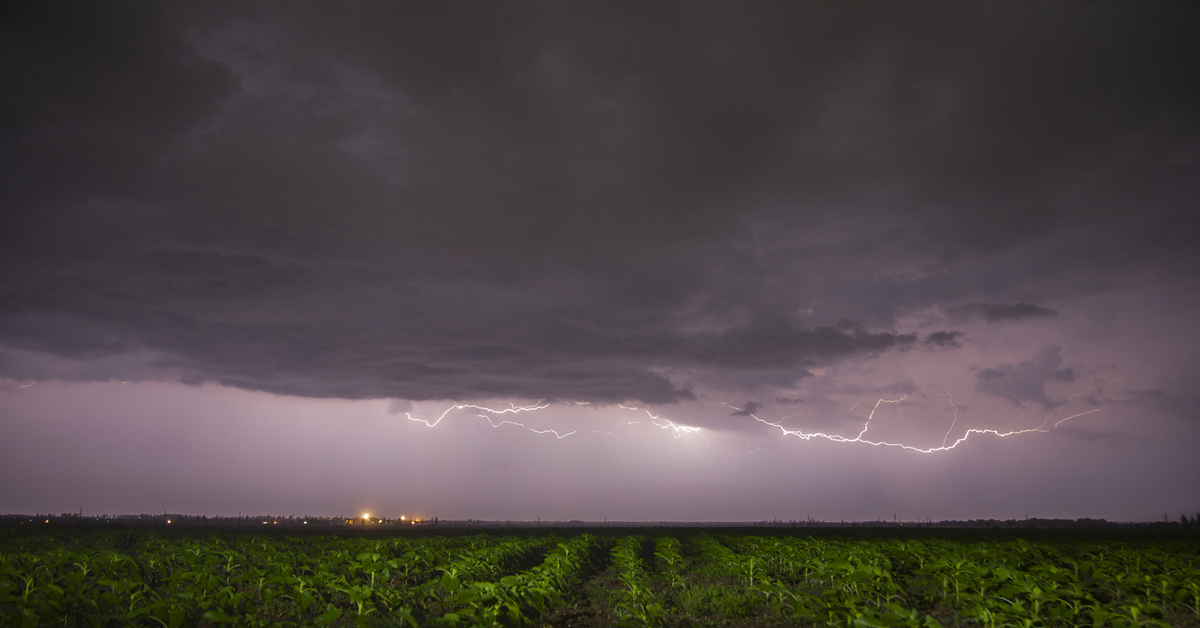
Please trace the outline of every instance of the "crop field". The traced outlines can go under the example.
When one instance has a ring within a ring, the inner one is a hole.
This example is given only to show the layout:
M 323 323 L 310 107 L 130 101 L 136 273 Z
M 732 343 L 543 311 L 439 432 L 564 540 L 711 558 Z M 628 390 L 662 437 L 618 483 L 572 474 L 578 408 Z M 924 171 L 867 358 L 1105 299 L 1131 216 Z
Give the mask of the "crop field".
M 614 626 L 1200 626 L 1200 548 L 1193 537 L 1017 535 L 948 533 L 859 535 L 793 530 L 703 530 L 682 528 L 433 533 L 319 534 L 53 526 L 0 528 L 0 622 L 7 626 Z

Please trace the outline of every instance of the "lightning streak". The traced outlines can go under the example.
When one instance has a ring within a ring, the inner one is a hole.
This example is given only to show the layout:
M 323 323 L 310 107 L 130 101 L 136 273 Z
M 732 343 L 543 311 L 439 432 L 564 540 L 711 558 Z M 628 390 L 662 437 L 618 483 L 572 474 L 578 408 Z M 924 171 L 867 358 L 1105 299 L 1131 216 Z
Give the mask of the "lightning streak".
M 535 429 L 515 420 L 494 421 L 490 415 L 512 414 L 542 410 L 550 406 L 546 401 L 540 400 L 533 405 L 519 406 L 512 404 L 507 408 L 496 409 L 472 404 L 454 404 L 447 408 L 433 421 L 415 417 L 409 412 L 405 412 L 405 416 L 411 421 L 418 422 L 432 428 L 437 426 L 451 412 L 457 410 L 474 409 L 488 414 L 477 414 L 478 418 L 484 418 L 494 429 L 507 425 L 518 427 L 537 434 L 551 434 L 560 440 L 576 433 L 577 429 L 564 433 L 551 429 Z M 644 410 L 652 423 L 662 429 L 673 431 L 676 437 L 700 432 L 701 428 L 677 424 L 665 418 L 653 414 L 648 410 Z M 621 409 L 638 411 L 643 409 L 617 404 Z M 615 427 L 627 424 L 636 424 L 641 421 L 624 421 Z M 573 405 L 590 405 L 586 402 L 574 402 Z M 606 432 L 611 435 L 613 431 Z
M 622 409 L 632 411 L 643 410 L 650 419 L 651 423 L 665 430 L 673 430 L 674 434 L 676 438 L 689 434 L 696 434 L 701 432 L 701 428 L 697 427 L 683 425 L 679 425 L 669 420 L 653 414 L 648 410 L 642 409 L 635 406 L 628 406 L 617 404 Z
M 882 403 L 900 404 L 906 397 L 894 400 L 878 399 L 862 430 L 857 437 L 851 438 L 836 434 L 828 434 L 821 432 L 805 432 L 801 430 L 790 430 L 780 425 L 781 419 L 777 422 L 771 422 L 751 414 L 752 418 L 762 423 L 779 429 L 784 436 L 795 436 L 804 440 L 822 439 L 843 443 L 858 443 L 881 447 L 893 447 L 915 452 L 928 454 L 953 449 L 969 439 L 972 434 L 989 434 L 1001 437 L 1037 432 L 1046 433 L 1073 419 L 1102 411 L 1106 406 L 1102 406 L 1059 419 L 1048 427 L 1052 417 L 1068 404 L 1066 403 L 1048 414 L 1040 426 L 1004 432 L 988 428 L 970 428 L 958 439 L 947 445 L 948 438 L 957 420 L 957 410 L 951 395 L 950 402 L 955 410 L 954 421 L 944 437 L 942 446 L 937 447 L 923 448 L 894 442 L 869 440 L 864 438 L 876 411 Z M 1069 398 L 1068 402 L 1093 389 L 1099 389 L 1099 385 L 1077 393 Z
M 493 428 L 498 428 L 506 424 L 520 427 L 534 433 L 541 434 L 552 434 L 560 440 L 576 433 L 576 429 L 561 435 L 558 431 L 550 429 L 541 430 L 529 427 L 519 422 L 508 420 L 503 420 L 498 423 L 494 423 L 490 417 L 486 415 L 480 414 L 478 416 L 486 420 L 491 424 Z
M 988 428 L 971 428 L 953 442 L 949 440 L 957 424 L 959 409 L 950 393 L 937 393 L 937 396 L 946 396 L 953 411 L 953 419 L 944 436 L 941 446 L 924 448 L 903 443 L 869 439 L 867 435 L 876 414 L 884 404 L 894 404 L 901 410 L 907 394 L 896 399 L 878 399 L 872 407 L 859 433 L 853 437 L 827 433 L 788 429 L 782 425 L 783 421 L 801 415 L 790 415 L 773 422 L 764 419 L 751 412 L 748 416 L 759 422 L 779 430 L 783 436 L 794 436 L 804 440 L 822 439 L 840 443 L 857 443 L 880 447 L 890 447 L 928 454 L 950 450 L 965 442 L 976 434 L 990 434 L 1001 438 L 1035 432 L 1045 433 L 1052 431 L 1068 421 L 1104 410 L 1108 406 L 1101 406 L 1058 419 L 1053 418 L 1075 399 L 1093 390 L 1101 390 L 1102 386 L 1113 383 L 1121 377 L 1073 394 L 1063 404 L 1049 413 L 1038 427 L 1004 431 Z M 486 420 L 494 428 L 510 425 L 538 434 L 550 434 L 560 440 L 577 433 L 576 429 L 566 433 L 551 429 L 536 429 L 511 419 L 496 421 L 491 416 L 543 410 L 551 405 L 542 399 L 531 405 L 519 406 L 514 404 L 498 409 L 472 404 L 453 404 L 432 421 L 415 417 L 405 411 L 405 416 L 411 421 L 422 423 L 428 427 L 436 427 L 451 411 L 471 409 L 482 411 L 477 416 Z M 663 430 L 671 431 L 676 438 L 691 434 L 698 434 L 707 438 L 700 427 L 678 424 L 641 407 L 616 404 L 621 409 L 633 412 L 644 412 L 652 424 Z M 637 424 L 641 421 L 623 421 L 610 431 L 604 432 L 611 435 L 615 429 L 627 424 Z M 583 406 L 588 402 L 567 402 L 567 405 Z M 722 403 L 740 413 L 742 408 Z M 604 430 L 592 430 L 596 433 Z M 850 409 L 856 408 L 861 402 Z
M 455 404 L 446 409 L 437 419 L 431 422 L 424 419 L 413 417 L 411 413 L 405 412 L 406 417 L 411 421 L 422 423 L 431 428 L 436 426 L 451 412 L 455 410 L 472 409 L 480 410 L 492 414 L 504 414 L 535 411 L 544 409 L 550 405 L 542 400 L 540 400 L 533 405 L 527 406 L 517 406 L 511 403 L 509 408 L 499 409 L 494 409 L 482 406 L 471 404 Z M 526 426 L 510 421 L 506 422 L 524 427 Z M 502 421 L 500 425 L 504 424 L 506 421 Z M 498 425 L 493 425 L 493 427 L 498 427 Z
M 945 446 L 949 436 L 955 427 L 958 417 L 957 415 L 958 409 L 954 403 L 952 394 L 947 392 L 948 393 L 938 393 L 937 396 L 942 396 L 944 395 L 949 397 L 949 404 L 954 408 L 953 418 L 952 422 L 947 431 L 943 439 L 943 447 Z
M 1078 397 L 1094 390 L 1100 391 L 1104 387 L 1122 379 L 1124 375 L 1122 376 L 1083 390 L 1072 395 L 1058 408 L 1057 408 L 1046 417 L 1039 429 L 1045 428 L 1051 417 L 1059 411 L 1066 407 L 1072 401 Z M 1082 415 L 1092 413 L 1089 411 L 1064 418 L 1057 421 L 1050 429 L 1054 429 L 1064 422 Z M 1098 408 L 1092 411 L 1101 409 Z
M 877 401 L 869 414 L 862 430 L 856 438 L 855 440 L 861 440 L 868 430 L 875 413 L 882 403 L 897 404 L 897 406 L 907 398 L 907 395 L 903 395 L 900 399 L 891 400 L 881 399 Z
M 772 423 L 751 414 L 755 419 L 767 425 L 780 429 L 781 433 L 786 436 L 796 436 L 805 440 L 811 440 L 815 438 L 821 438 L 835 442 L 850 443 L 860 443 L 875 446 L 893 447 L 926 454 L 949 450 L 968 440 L 971 434 L 990 434 L 1000 437 L 1005 437 L 1034 432 L 1048 432 L 1054 429 L 1032 428 L 1003 432 L 994 429 L 982 428 L 969 428 L 964 435 L 951 444 L 938 447 L 922 448 L 904 444 L 885 441 L 871 441 L 861 437 L 849 438 L 835 434 L 827 434 L 818 432 L 808 433 L 798 430 L 789 430 L 776 423 Z M 1068 420 L 1100 411 L 1104 408 L 1095 408 L 1060 420 L 1054 427 Z

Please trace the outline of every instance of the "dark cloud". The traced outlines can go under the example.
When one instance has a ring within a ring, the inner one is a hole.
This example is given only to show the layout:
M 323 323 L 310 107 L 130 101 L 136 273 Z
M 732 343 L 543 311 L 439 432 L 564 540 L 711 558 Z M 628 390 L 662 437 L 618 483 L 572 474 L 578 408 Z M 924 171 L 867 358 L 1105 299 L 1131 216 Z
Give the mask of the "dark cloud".
M 955 319 L 982 318 L 988 322 L 1019 320 L 1031 318 L 1050 318 L 1058 316 L 1059 312 L 1028 303 L 1004 304 L 975 303 L 948 308 L 948 313 Z
M 748 390 L 767 382 L 796 382 L 816 368 L 915 347 L 919 337 L 896 326 L 907 313 L 935 308 L 996 322 L 1054 314 L 1030 303 L 1100 293 L 1148 271 L 1167 277 L 1194 277 L 1200 157 L 1197 8 L 1193 3 L 1010 6 L 850 3 L 827 6 L 769 3 L 750 10 L 722 4 L 432 5 L 312 4 L 271 11 L 262 6 L 29 4 L 5 9 L 0 43 L 0 349 L 0 375 L 21 379 L 52 372 L 69 379 L 171 378 L 297 395 L 421 399 L 501 396 L 666 403 L 695 397 L 694 382 Z M 980 373 L 980 392 L 1051 406 L 1039 383 L 1058 377 L 1035 362 Z M 928 345 L 955 346 L 958 331 L 927 335 Z
M 78 233 L 68 227 L 59 239 L 47 238 L 47 227 L 59 221 L 75 219 L 79 204 L 98 197 L 140 196 L 162 157 L 185 135 L 209 121 L 235 92 L 238 80 L 223 64 L 200 57 L 183 35 L 186 27 L 169 14 L 165 7 L 141 6 L 129 3 L 104 7 L 85 3 L 64 3 L 53 6 L 15 5 L 4 9 L 1 46 L 3 94 L 0 98 L 0 159 L 6 174 L 0 199 L 5 205 L 3 239 L 10 263 L 36 249 L 48 255 L 61 255 L 75 246 Z M 119 234 L 129 216 L 122 216 L 111 228 L 94 232 L 90 248 L 94 253 L 105 246 L 99 239 Z M 39 217 L 29 211 L 47 212 Z
M 923 342 L 928 345 L 935 345 L 943 347 L 959 347 L 958 339 L 964 337 L 964 333 L 956 331 L 939 331 L 929 334 Z
M 1074 368 L 1059 368 L 1062 364 L 1061 347 L 1054 345 L 1047 345 L 1039 350 L 1031 360 L 1020 362 L 1016 365 L 1006 364 L 984 369 L 977 373 L 976 391 L 985 394 L 1005 398 L 1020 406 L 1023 402 L 1032 401 L 1047 409 L 1059 408 L 1064 402 L 1050 399 L 1045 391 L 1045 384 L 1052 382 L 1075 382 L 1076 375 Z
M 791 404 L 805 403 L 805 399 L 784 397 L 779 397 L 774 401 L 778 404 L 790 405 Z

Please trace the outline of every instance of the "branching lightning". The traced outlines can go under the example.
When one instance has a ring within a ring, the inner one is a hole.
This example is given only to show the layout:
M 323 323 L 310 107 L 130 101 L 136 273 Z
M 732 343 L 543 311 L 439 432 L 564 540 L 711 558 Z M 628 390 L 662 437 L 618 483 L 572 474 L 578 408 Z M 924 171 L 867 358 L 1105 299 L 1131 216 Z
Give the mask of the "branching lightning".
M 947 392 L 948 393 L 938 393 L 938 396 L 948 396 L 950 406 L 953 407 L 953 419 L 943 439 L 942 447 L 945 447 L 948 439 L 956 424 L 958 419 L 958 408 L 954 403 L 952 394 Z
M 893 400 L 878 399 L 868 416 L 867 420 L 864 424 L 863 428 L 855 440 L 861 440 L 868 430 L 876 412 L 881 404 L 886 403 L 900 405 L 908 396 L 903 394 L 901 398 Z
M 456 403 L 448 408 L 432 423 L 424 419 L 415 418 L 411 412 L 404 413 L 409 420 L 418 423 L 423 423 L 428 427 L 436 427 L 449 414 L 457 409 L 464 409 L 471 408 L 491 414 L 515 414 L 519 412 L 532 412 L 550 407 L 550 403 L 540 399 L 531 406 L 519 406 L 509 403 L 509 407 L 497 409 L 484 406 L 477 406 L 472 403 Z M 524 426 L 513 421 L 500 421 L 500 425 L 491 425 L 495 427 L 508 423 Z M 487 423 L 492 423 L 490 418 Z
M 667 419 L 655 415 L 648 410 L 633 406 L 617 405 L 622 409 L 632 411 L 644 411 L 653 424 L 665 430 L 672 430 L 676 438 L 690 434 L 696 434 L 701 432 L 701 427 L 696 427 L 683 425 L 679 425 Z
M 908 394 L 894 399 L 880 398 L 874 402 L 859 432 L 853 437 L 835 433 L 807 432 L 801 429 L 790 429 L 782 425 L 782 421 L 803 416 L 817 416 L 813 413 L 788 415 L 775 421 L 769 421 L 751 413 L 745 414 L 756 421 L 779 430 L 782 436 L 792 436 L 805 440 L 821 439 L 841 443 L 856 443 L 880 447 L 889 447 L 927 454 L 951 450 L 970 439 L 974 435 L 988 434 L 1002 438 L 1030 433 L 1047 433 L 1074 419 L 1103 411 L 1108 405 L 1102 405 L 1060 418 L 1055 417 L 1068 407 L 1071 401 L 1092 391 L 1101 391 L 1103 386 L 1119 380 L 1119 378 L 1101 383 L 1074 394 L 1046 415 L 1041 424 L 1035 427 L 1003 431 L 986 427 L 968 429 L 957 439 L 951 440 L 959 419 L 959 409 L 951 392 L 936 393 L 936 397 L 945 396 L 954 413 L 940 446 L 924 447 L 868 437 L 876 415 L 883 405 L 895 405 L 901 413 Z M 411 421 L 421 423 L 431 428 L 436 427 L 452 412 L 458 410 L 477 410 L 476 416 L 487 421 L 491 427 L 498 429 L 507 425 L 520 428 L 539 435 L 553 435 L 558 441 L 575 434 L 578 430 L 563 432 L 553 429 L 538 429 L 512 419 L 494 419 L 496 415 L 514 414 L 546 410 L 552 403 L 540 400 L 531 405 L 509 404 L 508 408 L 493 408 L 472 404 L 454 404 L 445 409 L 436 419 L 430 420 L 414 417 L 410 411 L 403 414 Z M 701 428 L 677 423 L 636 405 L 616 404 L 619 409 L 645 414 L 651 424 L 671 433 L 676 438 L 696 434 L 708 439 Z M 622 421 L 611 430 L 591 430 L 592 433 L 612 434 L 621 426 L 638 424 L 647 419 Z M 568 406 L 589 406 L 588 402 L 569 402 L 562 402 Z M 722 404 L 741 413 L 743 409 L 722 402 Z M 748 453 L 758 453 L 747 443 Z M 864 402 L 859 402 L 850 408 L 851 412 Z
M 552 434 L 560 440 L 572 435 L 576 433 L 576 429 L 561 435 L 557 430 L 547 429 L 541 430 L 529 427 L 519 422 L 508 420 L 503 420 L 497 423 L 492 421 L 492 417 L 478 413 L 477 416 L 486 420 L 494 428 L 498 428 L 506 424 L 516 426 L 537 434 Z
M 411 412 L 405 412 L 405 416 L 411 421 L 421 423 L 431 428 L 436 427 L 450 413 L 457 410 L 474 409 L 487 414 L 476 413 L 476 416 L 485 419 L 494 429 L 507 425 L 515 426 L 537 434 L 551 434 L 560 440 L 575 434 L 577 430 L 564 433 L 551 429 L 536 429 L 514 420 L 507 420 L 494 421 L 491 415 L 513 414 L 543 410 L 551 405 L 542 399 L 532 405 L 520 406 L 512 404 L 507 408 L 498 409 L 472 404 L 454 404 L 447 408 L 433 421 L 414 417 Z M 621 409 L 633 411 L 645 411 L 652 424 L 664 430 L 671 430 L 677 438 L 682 436 L 701 432 L 701 428 L 677 424 L 642 408 L 617 404 Z M 567 405 L 584 406 L 591 405 L 587 402 L 567 402 Z M 615 427 L 627 424 L 637 424 L 641 421 L 624 421 Z
M 753 414 L 748 415 L 764 424 L 779 429 L 783 436 L 795 436 L 804 440 L 821 439 L 843 443 L 858 443 L 880 447 L 892 447 L 925 454 L 950 450 L 967 441 L 972 434 L 989 434 L 999 437 L 1005 437 L 1034 432 L 1046 433 L 1073 419 L 1102 411 L 1106 406 L 1097 407 L 1059 419 L 1050 425 L 1052 418 L 1072 400 L 1092 390 L 1098 390 L 1105 384 L 1098 384 L 1073 395 L 1063 404 L 1049 413 L 1038 427 L 1021 429 L 1004 432 L 988 428 L 970 428 L 959 438 L 947 445 L 948 439 L 958 420 L 958 408 L 953 402 L 951 393 L 939 393 L 938 396 L 948 395 L 950 404 L 954 409 L 954 418 L 945 435 L 941 446 L 925 448 L 900 443 L 864 438 L 877 411 L 882 404 L 901 404 L 908 396 L 897 399 L 878 399 L 858 436 L 852 438 L 836 434 L 787 429 L 780 424 L 784 419 L 775 422 L 767 421 Z M 1108 384 L 1118 380 L 1111 380 Z
M 959 408 L 950 392 L 933 393 L 938 397 L 945 396 L 948 404 L 953 411 L 952 418 L 939 446 L 922 447 L 904 443 L 867 437 L 876 414 L 883 405 L 896 405 L 901 412 L 908 395 L 893 399 L 880 398 L 875 401 L 858 434 L 852 437 L 839 434 L 786 428 L 782 422 L 794 418 L 819 416 L 819 413 L 794 413 L 770 422 L 754 413 L 742 414 L 758 422 L 776 429 L 783 437 L 792 436 L 805 440 L 821 439 L 839 443 L 856 443 L 879 447 L 887 447 L 928 454 L 951 450 L 968 441 L 972 436 L 989 434 L 1001 438 L 1031 433 L 1048 433 L 1075 419 L 1103 411 L 1109 406 L 1101 400 L 1093 400 L 1095 407 L 1058 418 L 1076 399 L 1094 391 L 1102 395 L 1104 387 L 1125 378 L 1126 373 L 1119 377 L 1091 386 L 1073 394 L 1047 414 L 1038 426 L 1006 431 L 985 427 L 968 429 L 957 439 L 950 441 L 959 420 Z M 553 404 L 542 399 L 528 406 L 509 403 L 507 407 L 496 408 L 466 403 L 455 403 L 446 408 L 433 421 L 417 417 L 410 412 L 404 412 L 406 419 L 432 428 L 437 427 L 451 412 L 463 410 L 477 410 L 476 416 L 485 420 L 494 430 L 510 425 L 538 435 L 551 435 L 560 441 L 579 432 L 575 428 L 567 433 L 554 429 L 539 429 L 513 419 L 496 420 L 496 416 L 545 410 Z M 645 414 L 651 424 L 670 433 L 676 438 L 696 434 L 708 439 L 702 428 L 677 423 L 640 406 L 620 404 L 616 407 L 626 411 Z M 640 424 L 643 420 L 623 420 L 610 430 L 591 430 L 591 432 L 611 435 L 622 426 Z M 571 407 L 590 407 L 593 403 L 585 401 L 562 401 L 564 405 Z M 752 448 L 747 440 L 747 450 L 749 454 L 761 453 L 762 449 Z M 29 388 L 37 384 L 36 380 L 16 386 L 22 389 Z M 850 413 L 865 403 L 860 401 L 844 412 Z M 742 413 L 743 409 L 723 402 L 722 405 Z

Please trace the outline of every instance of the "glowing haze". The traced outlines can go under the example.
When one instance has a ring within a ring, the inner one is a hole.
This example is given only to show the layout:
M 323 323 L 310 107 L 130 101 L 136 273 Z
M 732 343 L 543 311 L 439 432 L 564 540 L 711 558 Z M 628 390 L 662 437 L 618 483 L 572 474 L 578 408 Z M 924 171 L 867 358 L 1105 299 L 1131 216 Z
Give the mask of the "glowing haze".
M 1200 510 L 1200 333 L 1197 328 L 1200 215 L 1200 7 L 1188 1 L 1017 5 L 849 2 L 834 5 L 697 3 L 173 5 L 37 3 L 2 10 L 0 77 L 0 512 L 143 512 L 329 514 L 458 518 L 690 520 L 1079 517 L 1146 519 Z

